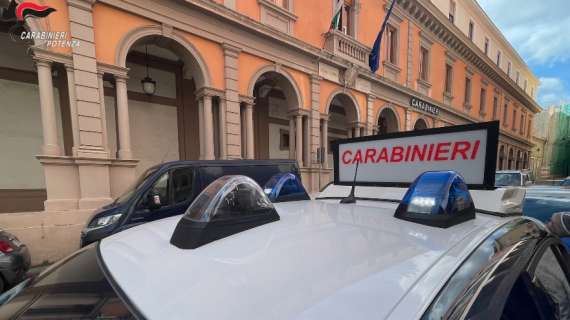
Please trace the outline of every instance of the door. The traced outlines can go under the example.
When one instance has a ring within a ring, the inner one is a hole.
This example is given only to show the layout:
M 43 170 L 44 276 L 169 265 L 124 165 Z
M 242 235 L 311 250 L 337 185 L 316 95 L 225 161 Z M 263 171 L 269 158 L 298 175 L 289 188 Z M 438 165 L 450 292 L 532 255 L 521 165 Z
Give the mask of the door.
M 164 218 L 184 213 L 196 195 L 194 185 L 194 167 L 178 167 L 170 170 L 161 175 L 156 181 L 151 188 L 149 188 L 137 202 L 134 210 L 124 228 L 128 228 L 139 224 Z

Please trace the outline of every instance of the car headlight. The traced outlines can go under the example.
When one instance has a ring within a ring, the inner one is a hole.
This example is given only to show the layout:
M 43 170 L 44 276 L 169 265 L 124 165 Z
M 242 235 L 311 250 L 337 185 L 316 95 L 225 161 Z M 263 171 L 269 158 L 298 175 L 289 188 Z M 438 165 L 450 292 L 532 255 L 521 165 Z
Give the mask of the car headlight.
M 115 223 L 119 220 L 122 215 L 122 213 L 118 213 L 120 214 L 117 214 L 101 217 L 94 220 L 87 226 L 86 230 L 96 229 L 104 227 L 111 225 Z

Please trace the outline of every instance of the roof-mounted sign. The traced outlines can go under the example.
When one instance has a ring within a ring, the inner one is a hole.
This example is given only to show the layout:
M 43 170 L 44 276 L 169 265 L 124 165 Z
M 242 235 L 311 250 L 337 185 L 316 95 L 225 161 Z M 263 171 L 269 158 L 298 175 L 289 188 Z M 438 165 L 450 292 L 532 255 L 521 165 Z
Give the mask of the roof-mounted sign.
M 428 171 L 454 170 L 462 175 L 470 188 L 493 189 L 494 185 L 499 129 L 499 121 L 473 124 L 397 133 L 340 140 L 335 141 L 333 145 L 334 161 L 334 182 L 338 185 L 349 185 L 353 184 L 355 169 L 358 162 L 358 170 L 356 178 L 356 185 L 383 186 L 408 186 L 422 173 Z

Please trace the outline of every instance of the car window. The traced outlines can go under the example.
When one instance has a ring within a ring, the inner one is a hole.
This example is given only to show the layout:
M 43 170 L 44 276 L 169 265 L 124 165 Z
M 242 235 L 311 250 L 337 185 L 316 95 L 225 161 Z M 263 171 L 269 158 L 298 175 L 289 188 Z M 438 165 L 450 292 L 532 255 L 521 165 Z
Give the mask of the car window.
M 97 257 L 96 246 L 92 245 L 78 251 L 71 256 L 48 268 L 36 278 L 23 282 L 0 296 L 0 319 L 129 319 L 136 319 L 118 294 L 113 289 L 101 267 L 102 263 Z
M 570 179 L 565 179 L 561 184 L 561 186 L 570 186 Z
M 194 169 L 191 167 L 184 167 L 182 168 L 178 168 L 173 170 L 172 175 L 172 195 L 174 204 L 180 203 L 191 200 L 193 194 L 192 190 L 193 184 Z
M 282 164 L 280 165 L 262 165 L 240 166 L 220 166 L 202 167 L 200 168 L 201 184 L 205 187 L 220 177 L 227 175 L 244 175 L 249 177 L 259 184 L 260 186 L 264 186 L 274 174 L 289 172 L 296 173 L 294 165 L 286 165 Z
M 169 172 L 165 172 L 167 173 L 162 174 L 153 185 L 139 201 L 136 209 L 147 209 L 152 201 L 156 205 L 162 206 L 170 204 L 169 195 Z
M 495 178 L 495 185 L 498 186 L 521 186 L 521 177 L 520 173 L 496 173 Z
M 570 286 L 566 275 L 552 249 L 548 247 L 538 262 L 532 281 L 537 296 L 547 303 L 542 304 L 552 310 L 555 317 L 552 319 L 570 320 Z

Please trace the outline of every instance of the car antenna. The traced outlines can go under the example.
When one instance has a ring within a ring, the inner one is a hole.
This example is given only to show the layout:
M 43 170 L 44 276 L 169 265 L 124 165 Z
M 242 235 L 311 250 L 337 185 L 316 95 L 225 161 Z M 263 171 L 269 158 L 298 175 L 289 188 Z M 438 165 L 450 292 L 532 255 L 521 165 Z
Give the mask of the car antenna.
M 348 196 L 341 199 L 340 202 L 342 204 L 351 204 L 356 203 L 355 192 L 355 188 L 357 176 L 358 169 L 360 161 L 357 161 L 355 171 L 354 177 L 350 192 Z

